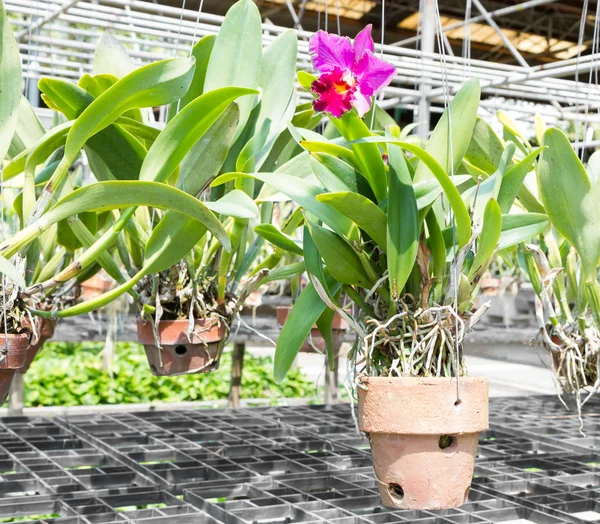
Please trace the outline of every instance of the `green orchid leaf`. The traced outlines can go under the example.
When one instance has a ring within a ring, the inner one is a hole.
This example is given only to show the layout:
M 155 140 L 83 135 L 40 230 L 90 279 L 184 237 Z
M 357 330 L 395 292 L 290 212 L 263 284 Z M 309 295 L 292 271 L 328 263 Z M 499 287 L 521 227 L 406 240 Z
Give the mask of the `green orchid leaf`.
M 234 189 L 230 191 L 216 201 L 209 201 L 203 202 L 206 207 L 215 213 L 240 219 L 252 219 L 259 218 L 260 212 L 254 201 L 243 191 Z
M 18 111 L 18 116 L 16 126 L 8 152 L 8 156 L 12 159 L 22 152 L 34 145 L 46 132 L 29 101 L 23 96 L 21 96 Z
M 470 278 L 480 274 L 486 269 L 489 264 L 489 260 L 497 248 L 502 229 L 502 214 L 499 206 L 497 202 L 494 198 L 490 198 L 487 203 L 483 216 L 482 230 L 478 240 L 477 251 L 469 273 Z
M 426 165 L 430 173 L 435 177 L 442 188 L 450 204 L 454 213 L 457 227 L 458 237 L 458 245 L 459 249 L 469 242 L 471 234 L 471 219 L 467 208 L 454 182 L 438 162 L 428 152 L 413 144 L 406 142 L 402 142 L 392 138 L 374 137 L 359 140 L 359 142 L 385 143 L 397 145 L 409 151 L 415 155 L 420 159 L 422 164 Z
M 311 156 L 311 164 L 314 174 L 328 191 L 333 192 L 342 192 L 347 191 L 361 194 L 373 201 L 376 200 L 367 180 L 351 165 L 345 161 L 332 155 L 325 153 L 313 153 Z
M 10 147 L 17 125 L 21 100 L 22 76 L 19 49 L 8 18 L 2 3 L 0 3 L 0 91 L 2 99 L 0 105 L 0 162 L 3 161 Z
M 75 121 L 67 137 L 65 152 L 65 157 L 70 165 L 86 142 L 94 135 L 111 124 L 120 116 L 132 109 L 136 109 L 163 105 L 173 102 L 185 94 L 191 81 L 196 61 L 192 58 L 178 59 L 165 60 L 149 64 L 133 71 L 121 79 L 91 103 Z
M 428 140 L 425 150 L 443 169 L 447 173 L 456 173 L 469 147 L 473 135 L 480 98 L 480 85 L 478 79 L 471 79 L 465 83 L 450 103 L 449 109 L 445 111 Z M 416 170 L 414 181 L 419 182 L 435 176 L 430 166 L 424 162 L 420 162 Z M 450 148 L 448 140 L 452 136 L 452 147 Z M 449 132 L 449 112 L 451 123 L 451 132 Z M 452 160 L 450 160 L 450 149 L 452 154 Z
M 305 71 L 298 71 L 297 75 L 299 84 L 305 89 L 309 92 L 313 82 L 317 80 L 317 76 L 316 76 Z
M 297 262 L 284 266 L 279 267 L 273 270 L 265 277 L 259 282 L 262 285 L 272 282 L 282 280 L 288 280 L 301 274 L 306 271 L 305 263 L 302 260 L 301 262 Z
M 4 256 L 12 255 L 28 244 L 55 223 L 80 213 L 90 211 L 100 212 L 115 209 L 139 206 L 148 206 L 163 209 L 175 209 L 178 213 L 193 219 L 207 227 L 227 250 L 231 249 L 229 236 L 215 215 L 202 203 L 191 196 L 175 188 L 157 182 L 127 181 L 113 181 L 96 183 L 74 191 L 62 199 L 39 219 L 15 235 L 11 239 L 0 244 L 0 253 Z
M 275 381 L 279 383 L 284 379 L 301 347 L 315 324 L 327 307 L 310 282 L 302 291 L 293 307 L 277 341 L 274 362 L 274 373 Z M 329 288 L 333 293 L 337 293 L 341 287 L 341 284 L 331 277 L 327 279 Z
M 434 210 L 429 210 L 425 218 L 428 232 L 427 244 L 431 252 L 433 264 L 433 275 L 438 282 L 442 282 L 446 274 L 446 245 L 445 240 Z
M 471 141 L 464 157 L 468 162 L 485 173 L 489 175 L 495 172 L 497 168 L 504 150 L 504 145 L 502 141 L 487 122 L 481 118 L 477 117 L 472 136 Z
M 364 231 L 386 252 L 387 242 L 387 219 L 386 215 L 381 208 L 362 195 L 354 192 L 338 192 L 334 193 L 324 193 L 317 196 L 317 200 L 326 204 L 332 207 L 351 220 L 360 228 Z
M 569 241 L 579 254 L 583 268 L 584 280 L 588 282 L 596 278 L 596 269 L 600 261 L 600 195 L 592 187 L 586 171 L 565 134 L 558 129 L 550 128 L 544 134 L 543 145 L 548 147 L 542 151 L 537 165 L 538 186 L 543 204 L 553 225 L 559 233 Z
M 365 142 L 360 142 L 359 139 L 373 136 L 367 126 L 354 110 L 346 112 L 341 118 L 331 120 L 336 127 L 348 142 L 350 142 L 351 148 L 355 155 L 360 172 L 364 175 L 379 203 L 387 197 L 387 174 L 381 153 L 377 144 Z
M 228 11 L 222 23 L 209 59 L 204 85 L 204 93 L 217 89 L 234 86 L 253 89 L 258 87 L 262 55 L 262 33 L 260 13 L 255 3 L 251 0 L 242 0 L 235 3 Z M 247 122 L 255 102 L 255 97 L 247 97 L 238 101 L 240 112 L 239 127 L 236 134 L 236 139 L 240 135 Z
M 535 160 L 544 148 L 540 147 L 531 152 L 522 160 L 508 171 L 504 176 L 502 180 L 502 184 L 498 196 L 498 202 L 503 213 L 508 213 L 512 207 L 515 199 L 526 191 L 530 192 L 522 185 Z M 527 206 L 527 210 L 533 212 L 545 212 L 540 203 L 537 209 L 531 209 Z M 530 202 L 525 194 L 525 202 Z M 537 201 L 531 194 L 531 198 Z
M 26 285 L 25 281 L 19 270 L 8 260 L 0 255 L 0 273 L 13 282 L 21 289 L 25 289 Z
M 280 231 L 274 226 L 270 224 L 260 224 L 253 229 L 260 236 L 272 244 L 286 251 L 302 256 L 303 254 L 303 250 L 294 239 L 286 235 Z
M 293 98 L 297 58 L 297 49 L 298 45 L 296 31 L 290 29 L 283 32 L 264 50 L 261 62 L 258 85 L 261 90 L 261 96 L 260 107 L 256 123 L 256 129 L 261 129 L 266 120 L 271 122 L 271 133 L 275 136 L 285 129 L 288 120 L 284 118 Z
M 237 179 L 241 177 L 253 178 L 271 186 L 277 190 L 283 193 L 296 202 L 305 209 L 313 214 L 339 234 L 343 236 L 347 235 L 352 226 L 352 222 L 336 210 L 325 204 L 318 201 L 316 197 L 323 193 L 323 189 L 318 186 L 311 181 L 283 173 L 278 172 L 274 174 L 270 173 L 229 173 L 219 176 L 211 185 L 215 187 Z
M 330 274 L 340 283 L 359 286 L 370 289 L 374 284 L 365 271 L 357 254 L 347 241 L 332 231 L 312 223 L 310 227 L 311 236 L 321 255 Z
M 206 35 L 199 40 L 192 48 L 192 55 L 196 61 L 196 65 L 190 87 L 182 98 L 172 103 L 169 108 L 168 117 L 169 122 L 177 113 L 191 102 L 204 93 L 204 86 L 210 57 L 215 43 L 216 35 Z
M 334 371 L 335 362 L 334 357 L 334 344 L 332 327 L 335 315 L 335 311 L 327 307 L 316 321 L 316 325 L 318 330 L 325 342 L 326 353 L 328 366 L 330 371 Z
M 192 148 L 216 121 L 234 100 L 245 95 L 258 93 L 254 90 L 234 87 L 227 87 L 207 92 L 191 102 L 183 109 L 167 124 L 149 150 L 142 166 L 139 178 L 144 181 L 154 181 L 165 182 Z
M 344 146 L 326 141 L 313 141 L 303 140 L 299 143 L 302 148 L 311 153 L 325 153 L 338 158 L 344 160 L 357 168 L 359 166 L 359 162 L 354 152 Z
M 105 74 L 109 74 L 118 78 L 122 78 L 136 69 L 136 66 L 129 56 L 126 50 L 116 37 L 108 33 L 102 33 L 99 39 L 95 49 L 93 61 L 93 74 L 98 75 Z
M 397 146 L 389 146 L 390 169 L 389 184 L 389 198 L 387 214 L 387 247 L 386 252 L 391 296 L 400 298 L 404 295 L 403 289 L 412 271 L 417 255 L 419 243 L 419 214 L 411 178 L 403 153 Z
M 527 241 L 540 234 L 549 226 L 550 222 L 547 215 L 534 213 L 527 213 L 525 214 L 511 214 L 502 216 L 502 229 L 498 243 L 498 250 L 507 249 Z

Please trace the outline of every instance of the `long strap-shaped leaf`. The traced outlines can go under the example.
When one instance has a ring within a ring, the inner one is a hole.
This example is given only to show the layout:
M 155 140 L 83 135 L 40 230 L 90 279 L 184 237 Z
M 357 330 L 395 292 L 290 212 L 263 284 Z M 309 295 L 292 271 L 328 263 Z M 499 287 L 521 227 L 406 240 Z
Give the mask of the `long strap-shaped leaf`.
M 596 280 L 596 270 L 600 261 L 600 196 L 598 192 L 598 185 L 592 187 L 589 177 L 566 135 L 558 129 L 550 128 L 544 133 L 543 145 L 549 147 L 542 151 L 537 168 L 538 186 L 543 204 L 553 225 L 573 246 L 581 257 L 585 281 Z
M 173 102 L 185 94 L 192 79 L 195 62 L 194 58 L 164 60 L 144 66 L 123 77 L 92 102 L 77 119 L 71 128 L 67 137 L 64 157 L 51 179 L 46 186 L 36 205 L 36 209 L 31 218 L 32 222 L 38 219 L 49 206 L 56 187 L 60 186 L 71 165 L 89 138 L 111 124 L 119 117 L 129 110 L 163 105 Z
M 396 144 L 417 156 L 428 168 L 438 181 L 440 185 L 443 189 L 455 215 L 458 237 L 458 245 L 459 249 L 468 243 L 471 236 L 471 222 L 468 210 L 457 188 L 450 177 L 438 162 L 427 152 L 421 148 L 413 144 L 392 139 L 377 137 L 371 137 L 355 141 L 357 142 L 364 142 Z
M 12 256 L 20 249 L 36 238 L 51 225 L 76 214 L 89 211 L 104 211 L 135 206 L 148 206 L 165 209 L 175 209 L 179 213 L 202 223 L 216 236 L 226 250 L 230 249 L 229 237 L 217 217 L 202 203 L 193 197 L 175 188 L 160 183 L 139 181 L 110 181 L 93 184 L 82 188 L 71 193 L 61 200 L 41 218 L 15 235 L 9 240 L 0 245 L 0 253 L 6 257 Z
M 0 105 L 0 163 L 3 161 L 9 148 L 17 124 L 18 112 L 20 101 L 22 76 L 18 46 L 2 3 L 0 1 L 0 94 L 1 98 Z
M 273 187 L 284 194 L 315 215 L 335 231 L 342 236 L 346 236 L 352 226 L 352 222 L 340 213 L 326 204 L 320 202 L 315 198 L 324 192 L 322 188 L 310 181 L 282 173 L 271 174 L 269 173 L 254 173 L 250 174 L 242 173 L 228 173 L 218 177 L 212 185 L 217 186 L 236 179 L 245 177 L 257 179 Z
M 205 133 L 232 102 L 239 97 L 246 95 L 259 94 L 253 89 L 234 87 L 226 87 L 205 93 L 189 104 L 175 116 L 163 130 L 149 150 L 146 156 L 140 172 L 140 180 L 152 180 L 162 182 L 171 174 L 198 140 Z

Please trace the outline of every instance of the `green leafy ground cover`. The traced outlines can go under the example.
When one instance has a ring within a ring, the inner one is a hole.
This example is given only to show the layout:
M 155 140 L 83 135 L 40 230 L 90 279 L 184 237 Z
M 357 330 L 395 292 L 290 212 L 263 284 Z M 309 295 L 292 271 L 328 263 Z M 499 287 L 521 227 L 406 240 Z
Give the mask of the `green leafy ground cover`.
M 25 407 L 50 406 L 72 406 L 105 404 L 194 401 L 226 399 L 230 388 L 231 352 L 226 350 L 219 369 L 211 373 L 173 377 L 156 377 L 151 374 L 142 346 L 134 343 L 117 343 L 115 354 L 110 361 L 109 370 L 105 369 L 103 361 L 103 343 L 65 343 L 49 342 L 44 347 L 25 376 Z M 269 398 L 276 404 L 278 399 L 305 397 L 314 398 L 316 393 L 314 384 L 298 369 L 293 369 L 279 386 L 273 380 L 273 363 L 270 357 L 256 358 L 246 354 L 243 371 L 242 398 Z

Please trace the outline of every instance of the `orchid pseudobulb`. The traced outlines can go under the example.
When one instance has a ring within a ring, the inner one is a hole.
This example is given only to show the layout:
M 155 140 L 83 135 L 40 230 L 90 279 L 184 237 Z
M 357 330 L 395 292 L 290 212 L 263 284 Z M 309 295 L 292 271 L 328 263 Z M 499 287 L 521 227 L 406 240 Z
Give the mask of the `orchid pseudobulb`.
M 314 110 L 328 113 L 335 117 L 340 117 L 354 107 L 361 118 L 369 109 L 372 97 L 390 82 L 395 72 L 394 66 L 374 55 L 374 48 L 371 33 L 372 25 L 368 25 L 358 33 L 353 44 L 349 38 L 319 31 L 311 38 L 309 48 L 314 67 L 320 74 L 319 78 L 312 83 L 311 89 L 317 96 L 313 103 Z

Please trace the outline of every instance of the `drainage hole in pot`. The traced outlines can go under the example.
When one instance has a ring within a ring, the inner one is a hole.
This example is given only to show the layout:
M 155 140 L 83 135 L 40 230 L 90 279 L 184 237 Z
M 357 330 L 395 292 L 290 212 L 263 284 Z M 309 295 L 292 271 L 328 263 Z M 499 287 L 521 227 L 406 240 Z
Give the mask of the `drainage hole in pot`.
M 183 345 L 179 345 L 175 347 L 175 352 L 178 356 L 182 356 L 186 354 L 187 352 L 187 348 Z
M 439 448 L 443 450 L 449 448 L 453 445 L 455 438 L 454 436 L 448 435 L 441 435 L 439 439 Z
M 388 486 L 388 490 L 390 494 L 394 499 L 401 500 L 404 498 L 404 493 L 403 489 L 399 484 L 391 483 Z

